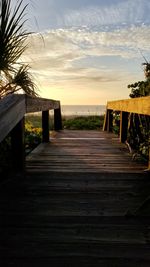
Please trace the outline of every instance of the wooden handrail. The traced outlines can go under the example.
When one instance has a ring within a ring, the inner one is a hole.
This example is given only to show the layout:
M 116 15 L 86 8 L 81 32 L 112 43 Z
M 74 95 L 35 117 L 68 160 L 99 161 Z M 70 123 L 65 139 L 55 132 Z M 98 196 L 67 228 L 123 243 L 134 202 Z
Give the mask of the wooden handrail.
M 3 141 L 6 136 L 11 133 L 12 146 L 14 159 L 15 160 L 14 164 L 18 169 L 23 170 L 24 168 L 24 161 L 25 163 L 24 156 L 24 117 L 26 113 L 37 112 L 42 111 L 42 142 L 49 142 L 49 110 L 54 110 L 54 126 L 55 130 L 59 130 L 62 128 L 61 115 L 60 101 L 36 97 L 31 97 L 26 95 L 20 94 L 12 94 L 0 100 L 0 142 Z
M 25 95 L 10 95 L 0 100 L 0 143 L 8 134 L 23 117 L 26 112 L 25 97 Z
M 150 96 L 145 96 L 147 97 L 142 97 L 129 99 L 112 101 L 107 102 L 106 112 L 104 121 L 103 130 L 106 131 L 111 132 L 113 127 L 113 111 L 119 111 L 120 113 L 120 142 L 125 142 L 127 137 L 128 119 L 128 115 L 129 113 L 133 113 L 137 114 L 150 116 Z M 149 150 L 149 158 L 148 169 L 150 169 L 150 147 Z
M 42 111 L 52 110 L 59 109 L 60 107 L 60 101 L 56 100 L 47 99 L 43 98 L 35 97 L 26 96 L 26 113 L 30 113 Z
M 12 94 L 0 100 L 0 143 L 24 116 L 27 113 L 51 110 L 59 110 L 60 108 L 60 101 L 56 100 L 53 100 L 49 99 L 32 97 L 21 94 Z
M 119 111 L 121 112 L 121 116 L 125 114 L 126 113 L 133 113 L 150 116 L 150 96 L 146 96 L 146 97 L 133 98 L 131 99 L 119 100 L 111 101 L 107 102 L 105 117 L 104 121 L 103 130 L 106 131 L 111 131 L 112 125 L 112 111 Z
M 113 101 L 109 101 L 107 104 L 107 109 L 109 110 L 122 111 L 126 112 L 135 113 L 143 115 L 150 115 L 150 96 L 145 96 L 147 97 L 142 97 L 129 99 Z

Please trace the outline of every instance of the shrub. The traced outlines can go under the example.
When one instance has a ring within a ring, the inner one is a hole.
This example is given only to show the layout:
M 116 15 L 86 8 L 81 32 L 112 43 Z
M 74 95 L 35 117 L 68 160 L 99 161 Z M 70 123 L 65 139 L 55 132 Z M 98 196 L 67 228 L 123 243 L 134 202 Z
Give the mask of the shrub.
M 28 153 L 33 149 L 40 143 L 41 143 L 42 137 L 42 130 L 41 128 L 37 128 L 33 127 L 33 126 L 30 122 L 26 122 L 25 125 L 25 145 L 26 153 Z

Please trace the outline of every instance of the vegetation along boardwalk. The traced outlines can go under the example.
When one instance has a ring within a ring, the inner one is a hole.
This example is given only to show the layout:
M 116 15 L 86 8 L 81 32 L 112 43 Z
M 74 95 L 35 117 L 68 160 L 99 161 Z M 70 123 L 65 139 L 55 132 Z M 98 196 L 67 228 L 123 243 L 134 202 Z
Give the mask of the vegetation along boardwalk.
M 112 134 L 96 131 L 61 131 L 51 137 L 51 142 L 42 144 L 31 153 L 27 158 L 27 164 L 26 177 L 17 177 L 0 185 L 0 237 L 1 241 L 0 246 L 0 266 L 75 266 L 79 265 L 86 266 L 122 267 L 126 266 L 131 267 L 141 267 L 150 266 L 150 254 L 149 201 L 147 202 L 149 196 L 150 182 L 148 175 L 144 170 L 147 167 L 142 164 L 133 161 L 125 146 L 120 144 L 117 137 Z

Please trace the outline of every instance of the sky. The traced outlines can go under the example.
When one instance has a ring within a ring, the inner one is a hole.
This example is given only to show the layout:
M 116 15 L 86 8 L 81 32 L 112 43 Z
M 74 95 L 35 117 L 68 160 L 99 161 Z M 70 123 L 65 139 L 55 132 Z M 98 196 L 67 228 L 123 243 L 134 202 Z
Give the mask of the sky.
M 105 104 L 108 100 L 125 99 L 129 97 L 130 90 L 126 85 L 145 79 L 142 64 L 145 60 L 150 61 L 150 0 L 47 0 L 24 0 L 24 4 L 28 3 L 26 18 L 28 19 L 25 25 L 27 30 L 33 32 L 28 39 L 28 47 L 21 61 L 23 61 L 30 64 L 32 72 L 39 89 L 39 94 L 43 97 L 60 100 L 62 104 L 94 105 Z M 13 6 L 17 0 L 12 0 Z

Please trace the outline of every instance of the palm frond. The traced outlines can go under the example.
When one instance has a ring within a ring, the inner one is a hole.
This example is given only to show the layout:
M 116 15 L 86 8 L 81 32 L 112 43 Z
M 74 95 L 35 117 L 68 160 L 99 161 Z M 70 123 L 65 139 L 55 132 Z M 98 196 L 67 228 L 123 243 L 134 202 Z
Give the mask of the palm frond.
M 15 91 L 17 91 L 21 89 L 28 95 L 33 96 L 37 96 L 38 94 L 36 93 L 37 89 L 37 88 L 34 82 L 33 81 L 32 75 L 31 75 L 29 71 L 29 67 L 27 64 L 25 67 L 23 64 L 15 75 L 12 81 L 12 85 L 13 83 L 15 86 Z
M 15 64 L 18 59 L 22 54 L 26 48 L 25 43 L 25 41 L 29 33 L 25 30 L 24 29 L 24 24 L 25 22 L 24 17 L 25 13 L 24 13 L 27 7 L 27 5 L 25 5 L 22 9 L 22 4 L 23 0 L 20 0 L 16 6 L 13 12 L 11 12 L 11 0 L 1 0 L 0 8 L 1 12 L 0 17 L 0 71 L 11 70 L 13 70 L 13 64 Z

